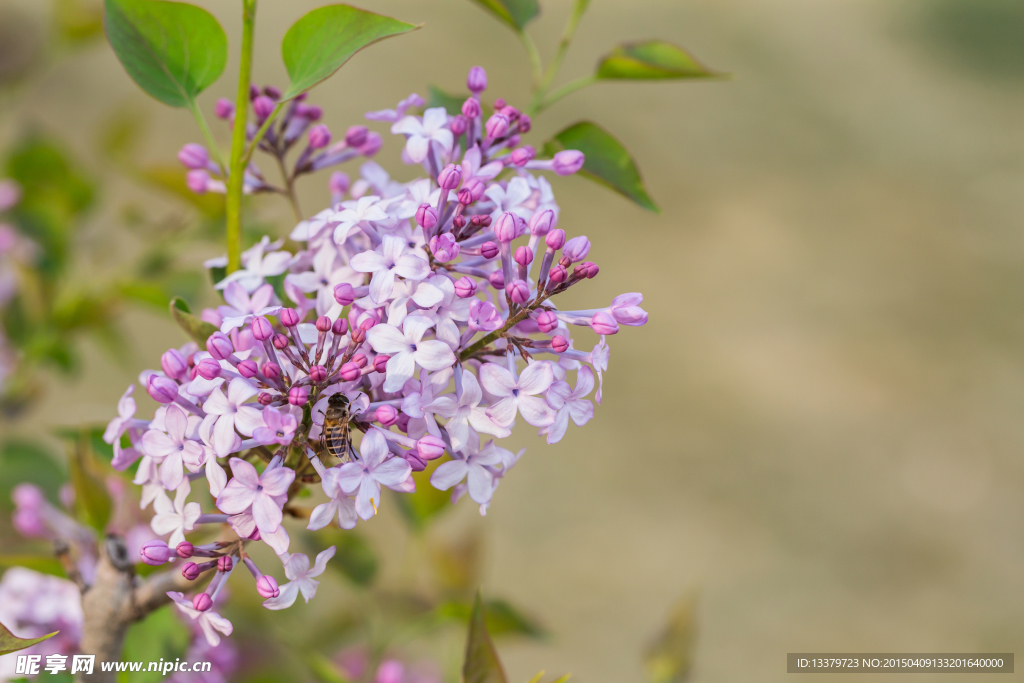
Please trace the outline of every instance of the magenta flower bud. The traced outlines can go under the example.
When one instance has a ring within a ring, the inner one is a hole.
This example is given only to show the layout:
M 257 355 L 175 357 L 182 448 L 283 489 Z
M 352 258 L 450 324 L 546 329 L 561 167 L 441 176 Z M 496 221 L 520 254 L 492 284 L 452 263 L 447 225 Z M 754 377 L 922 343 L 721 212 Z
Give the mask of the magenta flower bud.
M 377 324 L 377 320 L 371 317 L 367 317 L 362 320 L 359 324 L 359 329 L 364 332 L 368 331 Z
M 361 328 L 357 328 L 352 330 L 351 335 L 351 340 L 356 346 L 360 345 L 364 343 L 366 339 L 366 331 Z
M 610 314 L 605 311 L 600 311 L 594 314 L 590 321 L 591 326 L 595 333 L 605 335 L 612 335 L 617 333 L 619 329 L 618 324 Z
M 258 395 L 257 399 L 260 404 L 264 406 L 270 405 L 274 400 L 274 396 L 266 392 L 262 392 Z
M 208 338 L 206 345 L 207 350 L 215 360 L 227 360 L 233 353 L 234 349 L 231 341 L 229 337 L 221 332 L 216 332 Z
M 408 415 L 404 413 L 400 413 L 396 424 L 400 431 L 404 432 L 408 432 L 408 427 L 410 419 Z
M 419 226 L 425 230 L 429 230 L 436 226 L 438 220 L 438 216 L 436 210 L 425 202 L 418 207 L 415 215 L 416 221 Z
M 471 178 L 464 186 L 464 188 L 469 190 L 472 194 L 473 200 L 478 201 L 483 197 L 486 190 L 486 184 L 481 178 Z
M 516 279 L 506 286 L 505 291 L 514 303 L 521 304 L 525 303 L 529 298 L 530 291 L 528 285 L 524 280 Z
M 328 316 L 320 316 L 316 322 L 316 328 L 319 332 L 323 332 L 325 333 L 331 330 L 332 326 L 332 322 Z
M 197 366 L 198 374 L 204 379 L 209 380 L 213 380 L 221 375 L 222 369 L 218 362 L 210 358 L 204 358 Z
M 227 555 L 224 555 L 218 558 L 217 563 L 218 571 L 223 572 L 230 572 L 233 566 L 233 562 L 231 557 Z
M 449 124 L 449 128 L 453 134 L 453 135 L 457 137 L 465 133 L 468 127 L 468 122 L 465 116 L 459 114 L 452 118 L 451 122 Z
M 386 363 L 390 360 L 390 356 L 386 355 L 377 355 L 374 360 L 374 370 L 379 373 L 386 373 Z
M 328 185 L 329 190 L 332 195 L 344 195 L 348 190 L 350 186 L 350 181 L 349 176 L 345 173 L 340 171 L 336 171 L 331 174 Z
M 468 298 L 474 296 L 477 286 L 475 280 L 467 276 L 462 276 L 454 284 L 456 295 L 460 298 Z
M 271 361 L 267 361 L 262 365 L 261 370 L 262 374 L 268 379 L 272 381 L 280 378 L 282 373 L 279 365 Z
M 339 372 L 341 379 L 346 382 L 354 381 L 361 376 L 361 370 L 359 366 L 352 362 L 349 362 L 342 365 Z
M 253 84 L 250 84 L 249 89 L 249 100 L 253 100 L 260 95 L 260 91 L 258 87 Z
M 255 316 L 251 324 L 251 330 L 254 338 L 261 342 L 270 338 L 274 333 L 273 327 L 265 316 Z
M 321 119 L 323 114 L 323 111 L 321 107 L 316 105 L 306 105 L 305 110 L 305 116 L 312 121 L 317 121 Z
M 582 264 L 585 268 L 585 277 L 589 279 L 593 278 L 597 275 L 599 271 L 599 267 L 594 263 L 589 261 Z
M 365 353 L 356 353 L 352 358 L 352 362 L 357 365 L 360 369 L 364 368 L 368 365 L 369 361 Z
M 571 175 L 577 173 L 583 166 L 585 159 L 584 154 L 577 150 L 565 150 L 555 154 L 553 161 L 553 168 L 556 173 L 561 176 Z
M 375 418 L 382 426 L 387 427 L 393 425 L 397 420 L 398 412 L 392 405 L 383 405 L 378 407 L 375 413 Z
M 164 564 L 170 559 L 172 552 L 164 541 L 157 539 L 153 539 L 143 544 L 140 553 L 144 563 L 154 566 L 158 566 Z
M 436 260 L 442 263 L 450 261 L 458 257 L 460 250 L 460 246 L 456 241 L 454 236 L 450 233 L 445 233 L 441 235 L 432 237 L 430 241 L 430 249 Z
M 285 308 L 280 311 L 279 318 L 280 322 L 286 327 L 293 327 L 297 325 L 300 320 L 297 312 L 291 308 Z
M 521 114 L 519 118 L 519 127 L 520 133 L 524 134 L 529 132 L 532 128 L 532 120 L 530 116 L 525 114 Z
M 411 450 L 402 454 L 402 457 L 407 461 L 414 472 L 419 472 L 426 469 L 426 461 L 420 457 L 416 451 Z M 380 676 L 378 673 L 378 680 L 380 680 Z
M 542 310 L 536 317 L 536 321 L 541 332 L 548 333 L 557 328 L 559 324 L 559 321 L 555 313 L 547 310 Z
M 457 199 L 460 204 L 467 206 L 475 201 L 473 197 L 473 191 L 465 187 L 458 190 L 457 195 Z M 464 224 L 464 216 L 459 215 L 456 219 L 462 219 Z
M 261 540 L 261 536 L 258 527 L 248 536 L 248 540 L 259 541 Z
M 485 129 L 487 136 L 493 139 L 504 137 L 508 132 L 510 123 L 508 118 L 502 114 L 493 114 L 487 121 L 485 125 Z
M 321 149 L 329 145 L 332 137 L 330 131 L 326 125 L 322 124 L 318 124 L 309 129 L 308 135 L 309 147 L 312 149 Z
M 213 602 L 209 594 L 205 593 L 201 593 L 194 596 L 192 601 L 192 605 L 194 609 L 200 612 L 205 612 L 212 608 Z
M 569 347 L 569 341 L 565 338 L 559 335 L 552 338 L 551 345 L 552 350 L 558 353 L 564 353 Z
M 527 266 L 533 261 L 534 255 L 531 249 L 527 246 L 519 246 L 514 253 L 514 259 L 516 263 L 522 266 Z
M 428 434 L 419 439 L 416 443 L 417 454 L 424 460 L 431 460 L 439 458 L 445 451 L 446 446 L 444 442 L 441 438 Z
M 188 562 L 183 567 L 181 572 L 183 577 L 192 582 L 200 576 L 201 572 L 198 566 L 195 562 Z
M 474 66 L 469 71 L 467 79 L 467 86 L 470 91 L 477 95 L 482 92 L 487 88 L 488 83 L 486 71 L 482 67 Z
M 311 367 L 309 376 L 312 381 L 318 383 L 324 382 L 328 376 L 327 369 L 321 365 Z
M 332 333 L 337 336 L 342 336 L 347 333 L 349 327 L 347 319 L 341 318 L 335 321 L 332 327 Z
M 355 300 L 356 296 L 352 285 L 347 283 L 342 283 L 335 286 L 333 291 L 336 302 L 343 306 L 348 306 Z
M 253 100 L 253 109 L 256 116 L 260 121 L 264 120 L 272 113 L 275 106 L 274 100 L 264 95 L 261 95 Z
M 489 275 L 489 281 L 492 287 L 496 289 L 505 289 L 505 284 L 503 274 L 501 270 L 497 270 Z
M 520 116 L 520 112 L 516 107 L 509 105 L 500 108 L 499 113 L 506 116 L 512 121 L 516 120 Z
M 209 156 L 206 148 L 201 145 L 194 143 L 187 143 L 181 149 L 178 154 L 178 160 L 186 167 L 190 169 L 206 169 L 209 163 Z
M 494 228 L 495 235 L 500 242 L 508 243 L 514 240 L 518 235 L 517 216 L 510 212 L 505 212 L 498 218 Z
M 345 142 L 350 147 L 357 148 L 363 146 L 368 139 L 369 131 L 366 126 L 356 125 L 351 127 L 346 131 Z
M 275 334 L 272 339 L 272 343 L 275 349 L 279 350 L 283 350 L 287 348 L 290 343 L 289 338 L 282 334 Z
M 262 575 L 257 579 L 256 584 L 258 595 L 266 599 L 279 597 L 280 592 L 278 583 L 274 577 L 269 575 Z
M 545 245 L 552 250 L 557 250 L 562 248 L 565 243 L 566 239 L 564 230 L 555 228 L 555 229 L 550 231 L 545 237 Z
M 502 110 L 506 105 L 506 100 L 503 98 L 497 98 L 494 102 L 494 110 L 498 111 Z
M 371 131 L 367 136 L 366 141 L 358 150 L 364 157 L 373 157 L 381 148 L 383 144 L 383 140 L 381 135 L 375 131 Z
M 536 212 L 531 218 L 529 222 L 529 227 L 531 235 L 542 237 L 548 235 L 555 223 L 555 215 L 553 211 L 549 209 L 542 211 Z
M 589 253 L 591 245 L 588 239 L 584 236 L 577 236 L 567 241 L 563 248 L 563 257 L 568 258 L 571 263 L 575 263 L 583 260 Z
M 438 184 L 443 189 L 451 190 L 457 188 L 461 180 L 461 167 L 454 164 L 447 164 L 441 171 L 438 176 Z
M 462 115 L 469 119 L 473 119 L 479 117 L 482 112 L 479 101 L 474 96 L 466 99 L 461 108 Z
M 209 173 L 204 169 L 196 169 L 189 171 L 186 175 L 186 184 L 190 191 L 196 194 L 204 194 L 207 190 L 207 185 L 210 179 Z
M 181 541 L 176 547 L 176 552 L 179 558 L 186 559 L 191 558 L 194 553 L 194 548 L 193 544 L 187 541 Z
M 559 284 L 565 282 L 568 276 L 567 269 L 560 264 L 557 264 L 551 268 L 549 272 L 549 279 L 552 283 Z
M 147 383 L 147 390 L 150 396 L 159 403 L 170 403 L 175 401 L 178 396 L 178 384 L 171 379 L 154 374 L 155 375 L 151 375 Z
M 219 98 L 216 103 L 215 108 L 215 115 L 221 119 L 227 119 L 233 116 L 235 110 L 234 105 L 228 98 Z
M 520 167 L 524 166 L 528 162 L 532 160 L 536 155 L 535 149 L 531 146 L 525 146 L 515 149 L 510 155 L 510 159 L 515 166 Z
M 268 85 L 263 87 L 263 94 L 275 101 L 280 100 L 281 96 L 281 91 L 276 86 Z
M 188 360 L 176 349 L 168 349 L 161 357 L 161 366 L 166 375 L 172 378 L 178 379 L 187 374 L 189 370 Z
M 290 389 L 288 396 L 289 403 L 292 405 L 301 406 L 305 405 L 308 399 L 308 389 L 301 386 L 295 386 Z
M 494 258 L 499 254 L 500 249 L 498 244 L 492 241 L 488 241 L 481 245 L 481 254 L 484 258 L 489 260 Z
M 254 377 L 258 374 L 259 370 L 258 366 L 254 360 L 247 359 L 240 362 L 236 367 L 239 373 L 245 378 L 250 379 Z

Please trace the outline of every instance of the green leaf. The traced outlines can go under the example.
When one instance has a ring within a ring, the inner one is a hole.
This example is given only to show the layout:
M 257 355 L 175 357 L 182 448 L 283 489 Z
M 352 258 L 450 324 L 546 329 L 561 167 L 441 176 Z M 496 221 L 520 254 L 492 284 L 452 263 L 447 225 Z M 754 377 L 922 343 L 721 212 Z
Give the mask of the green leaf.
M 645 654 L 644 666 L 648 679 L 653 683 L 680 683 L 686 679 L 692 666 L 693 650 L 696 633 L 696 594 L 691 593 L 676 604 L 666 626 Z
M 595 75 L 600 79 L 655 80 L 664 79 L 697 79 L 724 78 L 724 74 L 710 70 L 684 49 L 670 43 L 658 39 L 633 43 L 623 43 L 617 46 L 599 62 Z
M 330 545 L 337 546 L 336 554 L 328 566 L 342 572 L 345 576 L 358 585 L 365 586 L 371 584 L 376 576 L 378 565 L 376 554 L 364 536 L 352 530 L 343 530 L 330 526 L 309 536 L 316 541 L 309 545 L 311 550 L 316 552 Z
M 537 0 L 472 0 L 477 4 L 490 12 L 499 19 L 514 29 L 520 31 L 539 14 L 540 8 Z
M 28 648 L 52 637 L 58 633 L 57 631 L 44 636 L 32 639 L 23 639 L 13 635 L 3 624 L 0 624 L 0 656 Z
M 558 133 L 544 147 L 546 155 L 565 149 L 575 149 L 584 153 L 586 159 L 580 174 L 604 185 L 630 199 L 640 206 L 656 213 L 661 212 L 648 195 L 635 162 L 622 144 L 606 131 L 592 122 L 584 121 L 572 125 Z
M 468 99 L 469 95 L 462 96 L 450 94 L 433 85 L 429 85 L 428 88 L 427 108 L 443 107 L 449 115 L 454 116 L 461 114 L 461 109 L 464 102 Z
M 0 510 L 7 511 L 11 509 L 11 493 L 14 487 L 21 483 L 31 483 L 40 487 L 51 502 L 59 501 L 58 494 L 61 484 L 66 481 L 67 475 L 63 469 L 46 449 L 32 442 L 11 439 L 0 446 Z
M 409 527 L 416 532 L 422 532 L 434 517 L 444 511 L 450 509 L 451 494 L 437 489 L 431 485 L 429 480 L 432 472 L 438 465 L 438 461 L 434 461 L 425 471 L 412 474 L 416 484 L 416 491 L 410 494 L 397 494 L 392 496 Z
M 524 615 L 517 609 L 505 600 L 498 599 L 486 601 L 486 624 L 487 630 L 492 636 L 505 635 L 520 635 L 536 639 L 545 639 L 549 634 L 534 620 Z M 451 619 L 461 621 L 467 621 L 471 615 L 471 607 L 465 603 L 455 602 L 449 602 L 441 604 L 437 609 L 438 616 L 444 619 Z
M 7 569 L 13 567 L 23 567 L 41 573 L 61 577 L 66 576 L 60 561 L 51 554 L 43 555 L 36 555 L 22 554 L 20 555 L 0 555 L 0 569 Z
M 68 447 L 68 462 L 70 478 L 75 494 L 75 504 L 82 521 L 102 534 L 105 530 L 112 512 L 112 503 L 102 474 L 91 450 L 89 433 L 81 433 Z
M 206 340 L 218 330 L 214 325 L 202 320 L 191 314 L 188 304 L 181 297 L 176 297 L 171 300 L 169 308 L 173 318 L 192 340 L 196 342 L 201 348 L 205 348 Z
M 465 659 L 463 667 L 463 683 L 507 683 L 507 678 L 487 628 L 485 611 L 481 597 L 478 591 L 475 599 L 469 623 Z
M 143 621 L 133 624 L 127 632 L 122 659 L 128 661 L 157 661 L 161 659 L 172 662 L 184 655 L 191 639 L 189 628 L 177 618 L 175 609 L 168 605 L 149 614 Z M 164 675 L 159 672 L 130 672 L 126 679 L 131 683 L 149 683 L 164 680 Z
M 193 104 L 198 94 L 218 79 L 224 69 L 227 59 L 227 37 L 217 21 L 208 11 L 192 5 L 161 0 L 105 0 L 105 27 L 109 42 L 128 74 L 143 90 L 156 99 L 173 107 L 185 107 Z
M 351 683 L 343 674 L 331 659 L 315 651 L 308 651 L 303 653 L 303 659 L 309 667 L 315 678 L 323 683 Z
M 311 11 L 297 21 L 287 32 L 282 43 L 282 55 L 291 83 L 282 100 L 288 100 L 310 89 L 333 74 L 358 51 L 380 40 L 414 30 L 419 27 L 347 5 L 338 4 L 325 6 Z

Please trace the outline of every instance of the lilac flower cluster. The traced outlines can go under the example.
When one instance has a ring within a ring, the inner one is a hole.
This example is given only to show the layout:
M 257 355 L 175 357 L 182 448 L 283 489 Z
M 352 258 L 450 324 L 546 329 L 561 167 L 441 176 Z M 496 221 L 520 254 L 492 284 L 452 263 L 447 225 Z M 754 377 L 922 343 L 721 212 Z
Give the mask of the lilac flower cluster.
M 305 555 L 291 553 L 283 516 L 303 517 L 312 531 L 334 523 L 347 530 L 379 511 L 382 486 L 402 493 L 416 490 L 412 473 L 426 469 L 430 460 L 445 459 L 431 472 L 430 485 L 453 492 L 453 502 L 467 493 L 484 514 L 499 483 L 520 458 L 493 440 L 507 437 L 520 417 L 554 444 L 565 435 L 570 420 L 580 427 L 593 417 L 592 390 L 599 405 L 609 356 L 605 336 L 647 321 L 640 294 L 625 294 L 590 310 L 558 310 L 552 298 L 598 275 L 586 236 L 569 237 L 558 225 L 559 209 L 548 181 L 531 170 L 568 175 L 582 168 L 583 154 L 570 150 L 543 161 L 520 138 L 531 129 L 530 118 L 499 98 L 488 118 L 483 115 L 486 74 L 477 66 L 468 75 L 469 97 L 456 117 L 436 107 L 417 115 L 407 112 L 424 102 L 415 94 L 391 110 L 368 113 L 369 120 L 390 122 L 392 133 L 404 136 L 403 161 L 423 166 L 428 177 L 404 183 L 393 180 L 375 162 L 364 163 L 358 182 L 332 183 L 338 202 L 295 227 L 290 237 L 306 247 L 293 254 L 266 238 L 242 255 L 243 267 L 217 283 L 226 304 L 203 312 L 203 319 L 219 328 L 200 351 L 194 344 L 165 352 L 159 371 L 144 371 L 139 382 L 161 406 L 150 421 L 138 418 L 130 386 L 104 438 L 115 447 L 114 466 L 122 470 L 139 461 L 135 482 L 143 486 L 143 506 L 154 503 L 153 531 L 169 540 L 149 542 L 141 554 L 152 565 L 182 558 L 187 579 L 216 572 L 208 587 L 190 599 L 177 592 L 170 597 L 216 642 L 232 625 L 210 609 L 228 576 L 241 561 L 252 574 L 269 610 L 289 607 L 300 592 L 308 602 L 334 547 L 321 552 L 312 565 Z M 329 399 L 340 392 L 347 398 L 349 426 L 358 444 L 340 461 L 321 445 Z M 262 573 L 244 550 L 249 541 L 263 541 L 280 556 L 288 584 Z M 185 535 L 204 523 L 230 524 L 238 539 L 193 546 Z M 219 512 L 204 513 L 189 497 L 192 482 L 205 477 Z M 306 512 L 291 503 L 301 487 L 319 484 L 327 501 Z M 600 338 L 590 351 L 576 350 L 569 326 L 589 328 Z M 299 106 L 269 141 L 294 139 Z M 267 93 L 252 100 L 258 116 L 271 105 Z

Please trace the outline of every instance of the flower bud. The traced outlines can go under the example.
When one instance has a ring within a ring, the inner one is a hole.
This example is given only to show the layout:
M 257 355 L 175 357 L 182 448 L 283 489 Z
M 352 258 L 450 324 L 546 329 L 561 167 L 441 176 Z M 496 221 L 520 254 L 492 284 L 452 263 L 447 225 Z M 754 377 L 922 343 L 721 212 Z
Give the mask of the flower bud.
M 352 362 L 357 365 L 360 369 L 365 368 L 368 364 L 368 359 L 366 354 L 360 352 L 355 354 L 352 358 Z
M 397 421 L 398 412 L 392 405 L 382 405 L 377 408 L 375 414 L 376 421 L 380 423 L 383 427 L 388 427 L 392 425 Z
M 325 381 L 328 375 L 327 370 L 323 365 L 316 365 L 311 368 L 309 375 L 311 380 L 316 383 L 320 383 Z
M 440 172 L 437 179 L 439 186 L 443 189 L 451 190 L 457 188 L 461 180 L 461 175 L 462 171 L 461 167 L 454 164 L 448 164 Z
M 349 128 L 346 133 L 345 140 L 346 144 L 350 147 L 357 148 L 362 146 L 367 142 L 369 131 L 366 126 L 358 125 L 354 125 Z
M 486 184 L 481 178 L 470 178 L 463 187 L 470 191 L 474 201 L 478 201 L 483 197 L 486 190 Z
M 396 425 L 400 431 L 404 432 L 408 432 L 408 427 L 410 419 L 408 415 L 404 413 L 400 413 L 398 418 L 396 422 Z
M 426 469 L 426 460 L 420 457 L 416 451 L 411 450 L 402 454 L 402 457 L 407 461 L 414 472 L 419 472 Z
M 231 341 L 229 337 L 221 332 L 216 332 L 208 338 L 206 345 L 207 350 L 215 360 L 227 360 L 233 353 L 234 349 Z
M 158 566 L 164 564 L 170 559 L 172 552 L 164 541 L 157 539 L 153 539 L 143 544 L 140 553 L 144 563 L 154 566 Z
M 525 303 L 529 298 L 530 292 L 528 284 L 524 280 L 516 279 L 507 285 L 505 289 L 506 293 L 514 303 L 521 304 Z
M 550 231 L 545 237 L 545 243 L 548 248 L 554 251 L 560 250 L 565 243 L 566 239 L 564 230 L 556 228 L 556 229 Z
M 505 287 L 504 279 L 503 274 L 501 270 L 497 270 L 489 275 L 489 284 L 496 289 L 504 289 Z
M 591 246 L 589 240 L 584 236 L 577 236 L 567 241 L 563 248 L 563 257 L 568 258 L 572 264 L 583 260 L 588 255 Z
M 551 311 L 543 310 L 536 317 L 536 321 L 541 332 L 548 333 L 557 328 L 559 324 L 559 321 L 555 313 Z
M 357 346 L 358 346 L 364 343 L 366 339 L 366 331 L 360 328 L 352 329 L 351 336 L 351 341 Z
M 374 370 L 379 373 L 386 373 L 386 367 L 387 363 L 390 359 L 390 356 L 386 355 L 377 355 L 374 360 Z
M 345 173 L 340 171 L 336 171 L 331 174 L 328 185 L 329 190 L 331 194 L 340 196 L 345 194 L 348 190 L 350 186 L 350 181 L 349 176 Z
M 333 291 L 336 302 L 343 306 L 348 306 L 354 301 L 356 297 L 353 286 L 348 283 L 340 283 L 334 287 Z
M 460 204 L 467 206 L 475 201 L 472 190 L 467 187 L 463 187 L 457 191 L 457 199 Z M 457 218 L 464 218 L 462 215 Z
M 535 149 L 531 146 L 527 145 L 516 149 L 510 154 L 510 159 L 515 166 L 520 167 L 524 166 L 528 162 L 532 160 L 536 155 Z
M 585 268 L 585 277 L 589 279 L 593 278 L 597 275 L 599 271 L 599 267 L 595 263 L 587 261 L 582 264 Z
M 473 119 L 480 116 L 482 112 L 479 102 L 476 98 L 471 97 L 466 99 L 461 108 L 462 115 L 469 119 Z
M 323 112 L 322 107 L 315 105 L 305 105 L 304 112 L 305 117 L 314 122 L 319 120 L 322 118 Z
M 555 224 L 556 220 L 554 212 L 550 209 L 536 212 L 531 218 L 529 222 L 529 227 L 531 235 L 542 237 L 547 236 Z
M 560 264 L 557 264 L 551 268 L 549 272 L 549 279 L 552 283 L 559 284 L 565 282 L 568 276 L 567 269 Z
M 213 607 L 213 602 L 211 596 L 205 592 L 193 596 L 192 605 L 194 609 L 200 612 L 204 612 L 209 610 Z
M 206 193 L 208 183 L 210 179 L 209 173 L 204 169 L 195 169 L 190 171 L 186 175 L 186 184 L 190 191 L 196 194 L 202 194 Z
M 249 100 L 253 100 L 260 95 L 260 91 L 258 87 L 253 84 L 250 84 L 249 89 Z
M 270 405 L 274 400 L 274 396 L 266 392 L 262 392 L 258 395 L 257 399 L 260 404 L 264 406 Z
M 359 148 L 359 152 L 365 157 L 372 157 L 380 150 L 383 144 L 383 140 L 381 135 L 375 131 L 371 131 L 367 136 L 366 142 Z
M 519 118 L 519 127 L 520 133 L 524 134 L 529 132 L 532 128 L 532 120 L 530 116 L 525 114 L 521 114 Z
M 438 216 L 436 210 L 428 204 L 424 203 L 419 206 L 416 211 L 415 218 L 418 225 L 425 230 L 430 230 L 438 223 Z
M 605 335 L 612 335 L 617 333 L 619 329 L 618 324 L 610 314 L 605 311 L 600 311 L 594 314 L 590 321 L 591 326 L 595 333 Z
M 289 391 L 288 398 L 290 405 L 302 406 L 306 404 L 308 397 L 308 389 L 301 386 L 293 386 Z
M 204 379 L 209 380 L 213 380 L 221 375 L 222 369 L 219 363 L 211 358 L 204 358 L 197 366 L 197 373 Z
M 336 336 L 340 337 L 346 334 L 349 328 L 348 320 L 342 318 L 337 319 L 332 326 L 332 333 Z
M 253 109 L 256 116 L 259 121 L 263 121 L 273 112 L 275 105 L 274 100 L 264 95 L 261 95 L 253 100 Z
M 505 116 L 501 114 L 493 114 L 487 121 L 485 125 L 485 130 L 488 137 L 495 139 L 504 137 L 508 133 L 509 127 L 509 119 Z
M 280 100 L 281 96 L 281 92 L 276 86 L 268 85 L 263 87 L 263 94 L 275 101 Z
M 495 235 L 499 241 L 506 243 L 513 241 L 518 236 L 517 221 L 517 217 L 514 213 L 508 212 L 504 212 L 498 219 L 494 229 Z
M 248 536 L 248 540 L 259 541 L 261 540 L 261 536 L 258 527 Z
M 176 551 L 178 558 L 187 559 L 192 557 L 194 553 L 194 548 L 193 544 L 187 541 L 181 541 L 176 547 Z
M 468 276 L 462 276 L 454 283 L 455 293 L 460 298 L 468 298 L 474 296 L 476 289 L 476 282 Z
M 458 215 L 453 217 L 453 226 L 459 229 L 463 228 L 466 224 L 466 219 L 464 215 Z M 460 190 L 460 195 L 462 194 Z
M 291 308 L 285 308 L 280 311 L 279 318 L 282 325 L 286 327 L 293 327 L 297 325 L 300 320 L 297 312 Z
M 499 245 L 491 240 L 481 245 L 481 254 L 484 258 L 489 260 L 495 258 L 498 254 L 500 250 Z
M 494 102 L 494 110 L 499 111 L 503 109 L 506 105 L 506 100 L 503 98 L 497 98 Z
M 532 250 L 527 246 L 519 246 L 514 253 L 514 259 L 516 263 L 522 266 L 528 266 L 533 260 L 534 256 Z
M 460 245 L 456 243 L 455 237 L 450 233 L 445 233 L 441 235 L 432 237 L 430 241 L 430 249 L 436 260 L 442 263 L 450 261 L 457 257 L 460 252 Z
M 175 379 L 179 379 L 187 374 L 189 370 L 188 362 L 184 356 L 176 349 L 168 349 L 161 357 L 161 366 L 166 375 Z
M 325 315 L 318 318 L 315 325 L 317 330 L 321 332 L 325 333 L 331 330 L 332 326 L 332 322 L 328 316 Z
M 266 599 L 279 597 L 280 592 L 278 583 L 274 577 L 269 575 L 262 575 L 257 579 L 256 584 L 258 595 Z
M 194 143 L 187 143 L 181 149 L 178 154 L 178 160 L 186 167 L 190 169 L 206 169 L 209 163 L 209 156 L 206 148 L 201 145 Z
M 424 460 L 432 460 L 441 457 L 445 451 L 446 446 L 444 442 L 441 438 L 428 434 L 419 439 L 416 443 L 417 454 Z
M 459 114 L 452 118 L 449 124 L 449 128 L 454 136 L 458 137 L 465 133 L 468 127 L 468 122 L 465 116 Z
M 215 115 L 221 119 L 227 119 L 233 116 L 235 110 L 234 105 L 228 98 L 219 98 L 216 103 L 215 108 Z
M 279 365 L 272 361 L 266 361 L 261 367 L 262 374 L 268 379 L 272 381 L 280 378 L 282 373 Z
M 467 79 L 467 88 L 473 93 L 477 95 L 485 90 L 488 84 L 486 71 L 482 67 L 474 66 L 469 71 Z
M 284 334 L 275 334 L 272 339 L 272 343 L 275 349 L 279 350 L 283 350 L 289 347 L 290 341 Z
M 558 264 L 567 269 L 572 264 L 572 260 L 567 256 L 563 256 L 559 259 Z
M 245 378 L 250 379 L 254 377 L 258 374 L 259 370 L 258 366 L 254 360 L 247 359 L 240 362 L 236 367 L 239 373 Z
M 181 572 L 183 577 L 192 582 L 200 576 L 201 572 L 198 566 L 195 562 L 188 562 L 183 567 Z
M 314 125 L 308 132 L 309 147 L 312 149 L 321 149 L 329 145 L 332 137 L 330 131 L 326 125 L 322 124 Z
M 505 106 L 500 108 L 500 113 L 504 115 L 510 119 L 510 121 L 515 121 L 519 117 L 521 112 L 515 107 L 510 105 Z
M 564 353 L 569 347 L 569 341 L 564 337 L 559 335 L 552 338 L 551 345 L 552 350 L 558 353 Z
M 218 571 L 223 572 L 229 572 L 233 567 L 233 563 L 232 558 L 228 555 L 223 555 L 218 558 L 217 563 Z
M 359 329 L 364 332 L 369 330 L 376 325 L 378 321 L 372 317 L 365 317 L 359 324 Z
M 251 330 L 254 338 L 261 342 L 270 338 L 274 333 L 273 327 L 265 316 L 255 316 L 251 324 Z
M 160 403 L 170 403 L 175 401 L 178 396 L 178 384 L 171 379 L 154 374 L 149 377 L 147 384 L 147 391 L 152 398 Z
M 582 169 L 585 159 L 584 154 L 577 150 L 565 150 L 555 154 L 553 161 L 553 168 L 556 173 L 561 176 L 565 176 L 574 174 Z
M 347 362 L 341 366 L 339 373 L 342 380 L 346 382 L 356 381 L 361 375 L 361 370 L 359 366 L 352 362 Z

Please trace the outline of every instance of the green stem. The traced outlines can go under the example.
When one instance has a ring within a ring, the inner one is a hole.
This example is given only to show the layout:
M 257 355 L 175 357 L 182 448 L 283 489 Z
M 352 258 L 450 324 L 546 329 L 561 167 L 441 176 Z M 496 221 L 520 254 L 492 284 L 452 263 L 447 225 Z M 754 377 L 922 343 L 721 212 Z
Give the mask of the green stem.
M 257 131 L 244 154 L 242 160 L 243 168 L 247 167 L 255 150 L 256 150 L 272 124 L 284 106 L 285 102 L 279 102 L 271 113 Z
M 540 54 L 536 45 L 524 30 L 515 31 L 527 52 L 531 63 L 532 71 L 532 88 L 535 92 L 540 88 L 544 70 L 542 60 Z
M 535 106 L 531 107 L 530 115 L 533 115 L 542 111 L 550 106 L 562 98 L 576 91 L 593 84 L 600 80 L 594 75 L 590 75 L 579 78 L 564 85 L 551 95 Z
M 573 11 L 559 44 L 556 55 L 545 73 L 540 90 L 541 95 L 545 94 L 550 87 L 559 70 L 573 39 L 578 26 L 589 4 L 589 0 L 576 0 Z
M 238 88 L 236 100 L 235 119 L 233 131 L 226 202 L 226 229 L 228 264 L 228 273 L 239 270 L 242 242 L 241 207 L 242 200 L 245 168 L 244 157 L 253 53 L 253 42 L 256 8 L 256 0 L 243 0 L 243 27 Z
M 533 308 L 525 308 L 507 320 L 504 326 L 500 329 L 490 333 L 462 351 L 459 355 L 460 361 L 468 359 L 474 354 L 502 336 L 509 330 L 527 317 L 532 310 L 544 300 L 543 298 L 535 302 Z
M 222 175 L 226 175 L 227 168 L 220 151 L 204 116 L 196 101 L 190 100 L 188 107 L 205 138 L 208 146 L 214 155 L 214 159 L 220 168 Z

